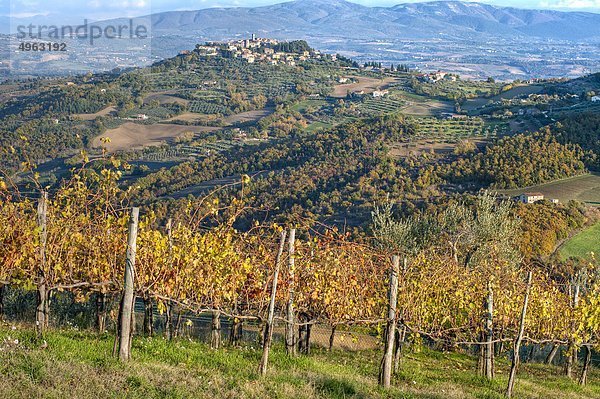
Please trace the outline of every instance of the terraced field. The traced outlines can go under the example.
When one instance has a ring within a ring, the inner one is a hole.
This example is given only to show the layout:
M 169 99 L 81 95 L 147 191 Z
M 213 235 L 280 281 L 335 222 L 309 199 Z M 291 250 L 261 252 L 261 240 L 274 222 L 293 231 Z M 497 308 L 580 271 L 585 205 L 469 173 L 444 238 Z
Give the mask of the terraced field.
M 190 102 L 188 109 L 190 112 L 200 114 L 216 114 L 229 115 L 231 112 L 229 108 L 223 105 L 217 103 L 204 100 L 195 100 Z
M 401 101 L 388 98 L 379 98 L 367 97 L 359 105 L 359 109 L 363 115 L 369 116 L 373 116 L 389 114 L 399 112 L 405 104 L 405 103 Z

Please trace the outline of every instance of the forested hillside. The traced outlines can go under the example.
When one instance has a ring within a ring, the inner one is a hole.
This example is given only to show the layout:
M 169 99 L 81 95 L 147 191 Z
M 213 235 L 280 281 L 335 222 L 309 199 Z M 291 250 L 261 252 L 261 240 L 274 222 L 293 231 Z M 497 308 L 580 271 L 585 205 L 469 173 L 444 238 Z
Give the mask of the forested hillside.
M 502 139 L 488 147 L 484 151 L 457 161 L 448 166 L 447 176 L 451 181 L 460 182 L 476 181 L 488 184 L 493 188 L 512 188 L 525 187 L 577 175 L 585 172 L 585 154 L 578 144 L 572 144 L 570 139 L 567 144 L 560 144 L 549 127 L 543 131 L 529 135 L 519 135 Z

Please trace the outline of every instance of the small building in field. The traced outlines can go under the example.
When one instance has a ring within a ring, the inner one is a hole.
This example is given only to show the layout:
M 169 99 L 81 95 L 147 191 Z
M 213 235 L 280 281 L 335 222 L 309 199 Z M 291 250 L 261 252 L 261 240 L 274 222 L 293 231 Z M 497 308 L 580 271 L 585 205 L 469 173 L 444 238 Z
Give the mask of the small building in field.
M 518 198 L 520 202 L 527 204 L 531 204 L 540 201 L 544 200 L 544 194 L 536 192 L 528 192 L 530 193 L 525 193 L 521 194 Z

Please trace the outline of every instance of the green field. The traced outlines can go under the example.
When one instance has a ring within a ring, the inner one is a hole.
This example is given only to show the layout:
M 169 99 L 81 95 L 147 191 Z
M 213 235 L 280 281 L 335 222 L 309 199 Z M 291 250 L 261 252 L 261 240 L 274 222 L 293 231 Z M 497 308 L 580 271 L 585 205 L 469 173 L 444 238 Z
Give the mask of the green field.
M 303 113 L 311 109 L 319 109 L 326 106 L 330 104 L 328 101 L 320 99 L 307 99 L 297 103 L 293 106 L 291 108 L 293 111 Z
M 575 200 L 596 206 L 600 206 L 600 174 L 595 173 L 593 174 L 587 174 L 535 186 L 511 190 L 498 190 L 499 193 L 514 196 L 518 195 L 524 192 L 541 192 L 547 198 L 555 198 L 564 203 L 570 200 Z
M 560 254 L 563 259 L 567 259 L 571 257 L 586 259 L 590 258 L 591 253 L 598 254 L 600 253 L 600 221 L 594 225 L 576 235 L 564 244 L 560 249 Z
M 398 373 L 393 379 L 393 387 L 387 392 L 377 385 L 377 374 L 381 355 L 380 351 L 363 351 L 359 352 L 314 350 L 311 355 L 289 359 L 280 347 L 275 347 L 271 355 L 268 374 L 262 378 L 256 373 L 261 353 L 256 345 L 212 350 L 204 344 L 187 340 L 168 342 L 160 338 L 134 338 L 132 360 L 126 364 L 120 363 L 111 356 L 113 336 L 76 331 L 51 332 L 46 336 L 47 348 L 42 349 L 30 330 L 13 329 L 0 327 L 0 399 L 39 398 L 239 398 L 384 398 L 447 399 L 503 398 L 509 364 L 505 356 L 496 360 L 497 374 L 493 383 L 476 376 L 476 358 L 465 354 L 435 352 L 427 349 L 405 353 Z M 593 367 L 589 376 L 589 385 L 582 387 L 562 376 L 560 367 L 529 363 L 520 366 L 514 398 L 577 399 L 600 398 L 600 373 Z

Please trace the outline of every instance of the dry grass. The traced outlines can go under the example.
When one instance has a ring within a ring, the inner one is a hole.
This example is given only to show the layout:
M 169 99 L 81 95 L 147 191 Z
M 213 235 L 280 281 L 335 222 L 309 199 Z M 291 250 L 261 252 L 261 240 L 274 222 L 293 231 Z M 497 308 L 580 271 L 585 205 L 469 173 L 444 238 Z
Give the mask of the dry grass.
M 352 78 L 359 81 L 355 83 L 335 85 L 332 97 L 341 98 L 345 98 L 348 92 L 357 92 L 364 91 L 366 95 L 372 93 L 376 90 L 385 88 L 396 80 L 392 78 L 379 79 L 375 78 L 361 77 L 350 76 L 347 78 Z
M 439 115 L 443 113 L 454 112 L 454 107 L 450 103 L 437 100 L 430 100 L 423 102 L 415 102 L 409 101 L 407 106 L 403 107 L 401 110 L 401 112 L 408 115 L 419 116 L 426 116 Z
M 170 118 L 165 120 L 166 122 L 179 121 L 194 123 L 204 122 L 217 120 L 214 115 L 209 115 L 190 112 L 185 112 L 178 115 L 176 115 Z
M 233 125 L 239 123 L 243 123 L 254 122 L 273 113 L 275 109 L 269 108 L 264 108 L 266 109 L 245 112 L 228 116 L 223 119 L 224 125 L 227 126 Z M 168 122 L 175 121 L 181 121 L 195 123 L 213 121 L 217 118 L 212 114 L 202 114 L 191 112 L 186 112 L 164 120 Z
M 121 125 L 117 128 L 108 130 L 93 140 L 93 147 L 105 147 L 109 153 L 120 151 L 139 149 L 146 147 L 162 145 L 182 135 L 187 132 L 209 132 L 219 130 L 217 127 L 209 127 L 189 126 L 170 124 L 161 124 L 145 125 L 128 122 Z M 106 144 L 102 143 L 102 138 L 110 138 L 110 143 Z
M 274 108 L 265 108 L 265 109 L 250 111 L 232 115 L 225 118 L 225 123 L 228 125 L 232 125 L 238 123 L 244 123 L 258 121 L 258 120 L 271 114 L 274 112 Z
M 72 116 L 81 119 L 85 121 L 92 121 L 101 116 L 106 116 L 112 113 L 116 113 L 117 111 L 116 107 L 112 106 L 109 106 L 95 113 L 91 114 L 75 114 Z

